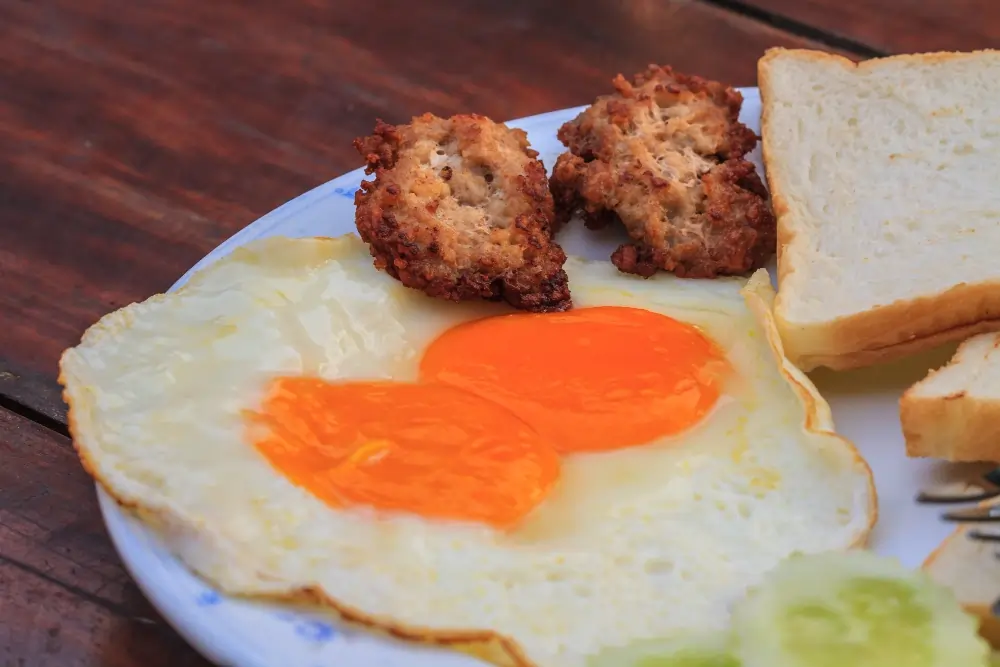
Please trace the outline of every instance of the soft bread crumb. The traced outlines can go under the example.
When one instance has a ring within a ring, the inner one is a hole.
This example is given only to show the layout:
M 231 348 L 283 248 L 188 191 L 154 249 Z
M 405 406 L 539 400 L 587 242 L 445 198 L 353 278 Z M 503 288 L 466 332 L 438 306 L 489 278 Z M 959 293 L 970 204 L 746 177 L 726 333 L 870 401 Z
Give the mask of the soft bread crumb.
M 930 457 L 958 461 L 1000 461 L 1000 333 L 978 335 L 962 343 L 949 363 L 906 390 L 900 401 L 900 416 L 908 455 L 912 457 Z
M 764 160 L 778 225 L 779 293 L 775 315 L 790 358 L 806 370 L 822 365 L 838 368 L 856 367 L 896 358 L 984 330 L 1000 328 L 1000 265 L 993 260 L 992 248 L 1000 244 L 1000 191 L 994 184 L 996 156 L 1000 150 L 1000 51 L 895 56 L 856 64 L 844 58 L 814 51 L 773 49 L 759 62 Z

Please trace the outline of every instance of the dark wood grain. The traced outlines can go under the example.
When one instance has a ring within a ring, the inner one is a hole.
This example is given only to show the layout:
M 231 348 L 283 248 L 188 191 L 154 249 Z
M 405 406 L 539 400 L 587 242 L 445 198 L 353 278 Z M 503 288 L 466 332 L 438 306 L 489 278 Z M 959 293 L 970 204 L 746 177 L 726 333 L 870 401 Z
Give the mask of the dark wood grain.
M 743 5 L 767 11 L 778 17 L 785 17 L 825 32 L 857 42 L 884 53 L 904 53 L 957 50 L 961 51 L 1000 47 L 1000 5 L 994 0 L 738 0 L 731 5 Z
M 187 645 L 150 610 L 145 618 L 128 617 L 76 595 L 43 577 L 0 559 L 0 590 L 4 591 L 0 603 L 0 665 L 31 667 L 207 667 L 211 664 Z M 138 598 L 132 606 L 139 607 L 147 604 Z
M 28 370 L 20 363 L 12 359 L 4 358 L 0 350 L 0 405 L 9 404 L 25 407 L 36 421 L 44 422 L 57 429 L 66 432 L 66 406 L 62 398 L 61 387 L 54 381 L 52 370 Z
M 68 439 L 6 410 L 0 409 L 0 666 L 67 667 L 80 665 L 166 667 L 209 664 L 197 655 L 154 611 L 124 570 L 104 530 L 91 481 L 81 467 Z
M 475 111 L 503 120 L 586 102 L 607 89 L 615 72 L 632 73 L 653 60 L 738 84 L 754 84 L 755 61 L 769 45 L 806 45 L 801 39 L 700 2 L 635 0 L 539 1 L 338 2 L 241 0 L 43 1 L 0 0 L 0 286 L 0 391 L 46 416 L 63 419 L 55 367 L 61 350 L 77 342 L 83 329 L 108 311 L 163 290 L 197 260 L 237 230 L 287 200 L 359 164 L 350 139 L 370 130 L 376 117 L 398 122 L 426 110 L 442 114 Z
M 65 436 L 65 411 L 56 380 L 58 355 L 102 314 L 165 289 L 193 263 L 234 232 L 274 207 L 359 164 L 350 139 L 369 131 L 377 116 L 394 123 L 421 112 L 478 112 L 505 120 L 586 102 L 607 89 L 611 76 L 658 62 L 740 85 L 753 85 L 756 60 L 769 45 L 819 46 L 768 24 L 699 0 L 633 0 L 387 1 L 145 0 L 0 0 L 0 665 L 162 667 L 206 664 L 161 620 L 126 574 L 103 529 L 92 486 Z

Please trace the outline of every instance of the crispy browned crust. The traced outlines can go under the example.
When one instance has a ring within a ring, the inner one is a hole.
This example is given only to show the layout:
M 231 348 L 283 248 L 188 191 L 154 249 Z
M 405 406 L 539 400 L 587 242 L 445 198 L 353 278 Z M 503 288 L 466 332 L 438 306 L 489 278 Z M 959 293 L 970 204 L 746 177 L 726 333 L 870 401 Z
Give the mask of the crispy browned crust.
M 68 371 L 71 350 L 66 350 L 60 358 L 58 383 L 63 386 L 63 398 L 68 407 L 67 422 L 73 445 L 85 470 L 121 508 L 136 515 L 166 539 L 166 543 L 185 564 L 228 595 L 245 597 L 249 599 L 315 605 L 332 611 L 345 621 L 382 635 L 458 651 L 500 667 L 544 667 L 529 659 L 514 638 L 489 629 L 473 628 L 442 629 L 403 624 L 391 618 L 373 615 L 342 602 L 317 585 L 296 585 L 290 581 L 286 590 L 261 592 L 231 589 L 177 551 L 175 539 L 189 544 L 210 541 L 210 529 L 200 522 L 193 524 L 170 504 L 139 495 L 115 482 L 114 475 L 107 475 L 92 453 L 99 450 L 103 431 L 95 426 L 88 402 L 89 390 L 85 382 L 74 381 L 73 373 Z M 785 358 L 780 338 L 771 316 L 774 294 L 765 270 L 751 278 L 742 292 L 748 306 L 762 328 L 778 361 L 781 374 L 800 398 L 805 413 L 803 427 L 808 434 L 835 437 L 850 449 L 856 461 L 866 472 L 869 490 L 868 523 L 847 548 L 863 548 L 878 516 L 877 496 L 870 469 L 851 442 L 834 433 L 829 406 L 808 378 Z M 313 258 L 338 258 L 350 252 L 352 237 L 348 235 L 337 239 L 315 239 Z M 108 323 L 111 314 L 84 333 L 84 341 L 105 336 L 117 326 Z M 182 290 L 198 283 L 204 276 L 196 273 Z M 238 249 L 229 257 L 218 260 L 225 263 L 246 249 Z M 156 295 L 151 300 L 165 299 L 166 295 Z M 259 247 L 255 252 L 266 252 L 270 250 Z
M 829 436 L 838 440 L 851 451 L 852 459 L 865 470 L 869 494 L 867 512 L 869 518 L 866 526 L 847 549 L 865 549 L 879 517 L 879 499 L 871 467 L 852 441 L 837 433 L 829 405 L 810 378 L 788 358 L 774 316 L 774 303 L 775 295 L 767 269 L 760 269 L 751 276 L 742 292 L 748 307 L 763 330 L 785 381 L 793 388 L 805 410 L 804 428 L 809 434 Z
M 723 275 L 744 274 L 761 265 L 776 250 L 775 220 L 767 201 L 767 193 L 753 165 L 742 157 L 756 146 L 757 136 L 738 120 L 743 97 L 731 87 L 697 77 L 675 73 L 671 68 L 651 65 L 630 83 L 620 75 L 614 80 L 615 94 L 599 97 L 595 103 L 559 130 L 558 137 L 569 149 L 556 162 L 550 183 L 560 224 L 579 212 L 590 229 L 621 222 L 634 242 L 617 248 L 611 259 L 621 271 L 647 277 L 661 269 L 686 277 L 707 278 Z
M 528 143 L 526 134 L 478 115 L 458 115 L 445 119 L 426 113 L 406 125 L 394 126 L 378 121 L 373 135 L 356 139 L 354 145 L 366 161 L 366 173 L 375 175 L 374 181 L 363 181 L 355 197 L 357 229 L 373 255 L 375 265 L 408 286 L 433 296 L 457 301 L 472 299 L 503 300 L 520 309 L 540 312 L 568 310 L 571 304 L 563 250 L 553 239 L 554 207 L 543 166 Z

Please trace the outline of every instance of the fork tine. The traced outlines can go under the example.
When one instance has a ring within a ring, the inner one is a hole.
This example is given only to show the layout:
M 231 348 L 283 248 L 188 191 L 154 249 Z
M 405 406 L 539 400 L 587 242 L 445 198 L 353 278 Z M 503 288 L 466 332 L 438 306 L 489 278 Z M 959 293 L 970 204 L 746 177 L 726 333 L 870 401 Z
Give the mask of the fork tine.
M 950 484 L 950 488 L 933 489 L 921 491 L 916 499 L 919 503 L 942 504 L 973 502 L 979 502 L 1000 496 L 1000 468 L 996 468 L 976 477 L 975 480 L 958 486 L 954 483 Z
M 940 493 L 936 493 L 932 491 L 921 491 L 916 498 L 916 502 L 924 504 L 954 504 L 972 502 L 979 502 L 991 499 L 1000 495 L 1000 489 L 995 490 L 983 490 L 978 493 L 967 495 Z
M 1000 506 L 981 506 L 970 508 L 956 510 L 943 514 L 943 518 L 948 521 L 965 522 L 1000 522 Z
M 983 478 L 989 483 L 996 487 L 1000 488 L 1000 467 L 997 467 L 983 475 Z
M 973 540 L 987 542 L 1000 542 L 1000 533 L 986 532 L 975 530 L 970 530 L 967 534 L 968 538 Z M 1000 557 L 1000 552 L 998 552 L 998 557 Z

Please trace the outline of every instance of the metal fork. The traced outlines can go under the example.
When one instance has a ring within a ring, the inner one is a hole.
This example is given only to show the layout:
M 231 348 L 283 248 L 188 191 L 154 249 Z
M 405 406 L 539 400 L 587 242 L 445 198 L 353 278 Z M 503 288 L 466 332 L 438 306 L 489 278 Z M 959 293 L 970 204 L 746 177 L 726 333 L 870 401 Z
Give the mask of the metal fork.
M 965 484 L 959 489 L 942 489 L 921 491 L 916 498 L 917 503 L 938 504 L 951 504 L 973 502 L 981 502 L 995 497 L 1000 496 L 1000 466 Z

